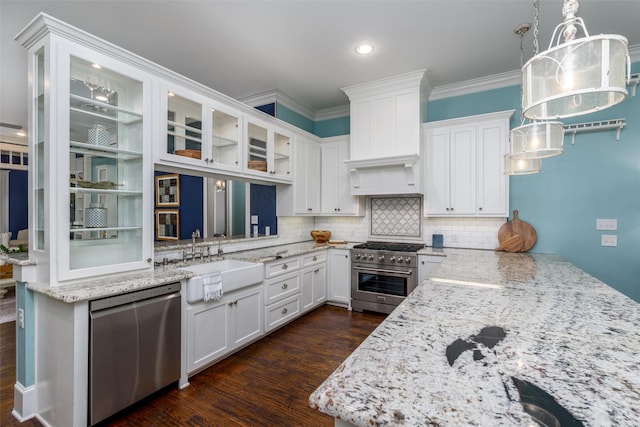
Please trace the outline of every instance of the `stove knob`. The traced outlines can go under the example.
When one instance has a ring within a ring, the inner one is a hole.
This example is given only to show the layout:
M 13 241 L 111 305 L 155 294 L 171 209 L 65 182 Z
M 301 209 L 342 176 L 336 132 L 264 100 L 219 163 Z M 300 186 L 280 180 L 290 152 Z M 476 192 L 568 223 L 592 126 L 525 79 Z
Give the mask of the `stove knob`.
M 397 261 L 400 265 L 401 264 L 403 263 L 403 259 L 400 255 L 397 259 Z
M 355 254 L 354 257 L 357 261 L 358 260 L 360 259 L 360 254 Z
M 396 262 L 396 258 L 392 256 L 389 261 L 392 263 L 395 263 Z
M 369 256 L 368 254 L 368 259 L 369 261 L 373 261 L 374 259 L 374 257 L 371 253 Z
M 384 263 L 385 259 L 384 255 L 381 255 L 378 260 L 380 264 L 381 263 Z
M 405 257 L 405 262 L 406 264 L 410 264 L 411 262 L 411 258 L 407 257 L 406 259 Z

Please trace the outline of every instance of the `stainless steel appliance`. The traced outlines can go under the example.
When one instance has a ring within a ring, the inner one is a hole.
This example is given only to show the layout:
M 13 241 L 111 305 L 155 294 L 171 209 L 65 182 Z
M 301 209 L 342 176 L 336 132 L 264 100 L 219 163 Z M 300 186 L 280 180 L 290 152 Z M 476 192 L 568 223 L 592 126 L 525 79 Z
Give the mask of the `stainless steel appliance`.
M 360 312 L 367 310 L 385 313 L 389 313 L 398 305 L 417 287 L 417 251 L 425 247 L 424 245 L 409 243 L 375 242 L 368 242 L 355 246 L 351 251 L 352 268 L 351 279 L 351 298 L 352 310 Z
M 89 424 L 93 425 L 160 389 L 180 379 L 180 355 L 181 311 L 180 282 L 166 285 L 92 301 L 89 305 L 90 317 L 89 368 Z

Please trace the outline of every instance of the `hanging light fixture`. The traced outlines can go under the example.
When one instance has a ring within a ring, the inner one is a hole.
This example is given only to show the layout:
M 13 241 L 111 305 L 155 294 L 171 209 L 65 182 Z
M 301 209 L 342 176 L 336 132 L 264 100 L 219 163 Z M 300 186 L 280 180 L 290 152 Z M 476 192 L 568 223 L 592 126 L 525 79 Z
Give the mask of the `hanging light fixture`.
M 539 173 L 541 169 L 541 159 L 538 158 L 534 159 L 514 159 L 508 154 L 504 155 L 505 165 L 505 175 L 525 175 Z
M 626 83 L 630 74 L 630 61 L 626 38 L 618 35 L 605 35 L 589 36 L 583 20 L 576 16 L 579 6 L 577 0 L 564 0 L 563 11 L 564 21 L 555 28 L 548 49 L 530 59 L 522 69 L 523 105 L 523 113 L 527 118 L 536 119 L 566 118 L 598 111 L 612 106 L 624 100 L 627 96 Z M 581 38 L 575 38 L 578 28 L 581 28 L 585 36 Z M 562 35 L 565 42 L 559 41 Z M 552 47 L 555 39 L 557 45 Z
M 526 124 L 524 117 L 521 113 L 521 126 L 511 130 L 509 136 L 510 152 L 505 158 L 505 174 L 516 175 L 536 173 L 540 171 L 540 163 L 539 159 L 563 154 L 564 124 L 558 121 L 536 121 Z M 524 51 L 523 44 L 524 34 L 531 28 L 530 24 L 521 24 L 514 29 L 514 33 L 520 36 L 520 50 L 521 54 L 520 65 L 524 64 Z M 536 0 L 534 4 L 535 13 L 534 26 L 534 55 L 538 52 L 537 34 L 538 30 L 538 5 Z M 530 159 L 537 159 L 537 161 L 525 161 Z M 521 87 L 521 97 L 524 91 Z

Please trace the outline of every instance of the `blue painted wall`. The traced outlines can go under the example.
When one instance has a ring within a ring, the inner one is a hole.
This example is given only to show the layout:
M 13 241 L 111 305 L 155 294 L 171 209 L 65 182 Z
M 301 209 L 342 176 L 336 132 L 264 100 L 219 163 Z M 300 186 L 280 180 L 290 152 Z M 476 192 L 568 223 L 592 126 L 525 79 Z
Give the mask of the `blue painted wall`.
M 316 122 L 314 129 L 314 134 L 320 137 L 328 137 L 344 135 L 350 135 L 350 117 L 346 117 L 342 117 L 330 119 L 325 120 Z
M 280 119 L 310 133 L 314 133 L 314 121 L 307 118 L 298 113 L 293 111 L 285 106 L 281 104 L 277 104 L 276 116 Z
M 510 177 L 510 209 L 518 209 L 523 220 L 532 224 L 537 229 L 538 241 L 532 252 L 558 254 L 587 272 L 636 300 L 640 302 L 640 93 L 634 97 L 629 96 L 623 103 L 598 113 L 565 120 L 565 123 L 578 123 L 604 119 L 625 118 L 627 123 L 618 142 L 614 130 L 582 133 L 576 135 L 576 143 L 572 146 L 570 134 L 564 138 L 564 155 L 543 160 L 541 174 Z M 511 123 L 512 127 L 519 125 L 520 105 L 519 85 L 507 88 L 433 101 L 428 104 L 429 121 L 433 121 L 515 108 L 517 110 Z M 617 232 L 604 232 L 595 229 L 596 218 L 618 218 Z M 618 247 L 604 247 L 600 245 L 601 234 L 617 234 Z M 633 73 L 640 69 L 640 64 L 635 63 Z
M 250 215 L 258 215 L 258 235 L 265 235 L 265 226 L 270 226 L 270 235 L 277 235 L 277 218 L 275 214 L 276 210 L 276 186 L 270 185 L 250 184 Z M 251 229 L 250 234 L 254 233 Z
M 16 238 L 19 230 L 28 228 L 28 171 L 23 171 L 13 170 L 9 172 L 9 229 L 12 233 L 12 239 Z

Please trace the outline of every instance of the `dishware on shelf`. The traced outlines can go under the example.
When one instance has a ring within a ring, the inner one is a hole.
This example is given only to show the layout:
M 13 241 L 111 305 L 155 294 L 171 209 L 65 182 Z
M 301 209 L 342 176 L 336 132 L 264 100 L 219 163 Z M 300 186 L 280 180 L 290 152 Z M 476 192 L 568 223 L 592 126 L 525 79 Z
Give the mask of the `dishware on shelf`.
M 100 203 L 95 202 L 90 204 L 90 207 L 85 209 L 85 226 L 88 228 L 102 228 L 107 227 L 107 209 Z
M 94 124 L 88 131 L 88 143 L 92 145 L 107 146 L 111 143 L 111 136 L 109 131 L 107 131 L 106 126 L 98 124 Z

